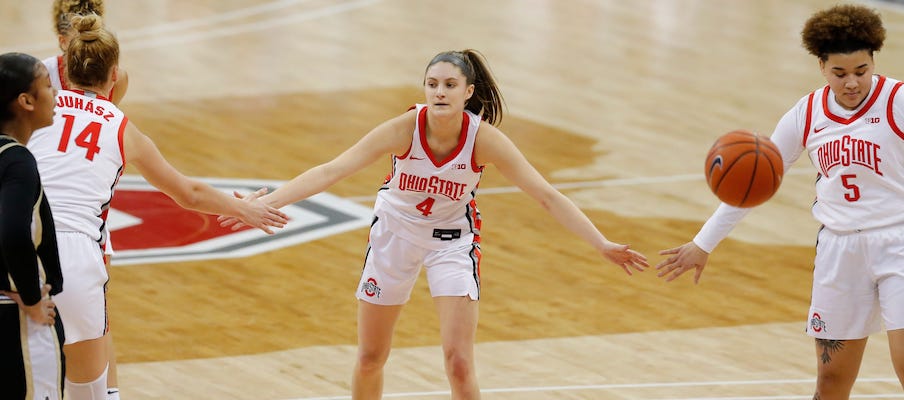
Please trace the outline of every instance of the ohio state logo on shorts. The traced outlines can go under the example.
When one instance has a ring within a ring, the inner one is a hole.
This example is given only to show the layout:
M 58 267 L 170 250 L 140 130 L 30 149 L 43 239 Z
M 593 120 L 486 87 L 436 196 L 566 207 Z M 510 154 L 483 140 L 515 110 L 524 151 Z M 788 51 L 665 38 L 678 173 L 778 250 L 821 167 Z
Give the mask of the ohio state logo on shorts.
M 377 281 L 373 278 L 368 278 L 367 281 L 362 284 L 362 290 L 368 297 L 372 297 L 376 296 L 379 299 L 381 290 L 377 284 Z
M 826 327 L 826 323 L 823 321 L 818 313 L 813 313 L 813 314 L 809 322 L 810 326 L 814 332 L 822 332 Z

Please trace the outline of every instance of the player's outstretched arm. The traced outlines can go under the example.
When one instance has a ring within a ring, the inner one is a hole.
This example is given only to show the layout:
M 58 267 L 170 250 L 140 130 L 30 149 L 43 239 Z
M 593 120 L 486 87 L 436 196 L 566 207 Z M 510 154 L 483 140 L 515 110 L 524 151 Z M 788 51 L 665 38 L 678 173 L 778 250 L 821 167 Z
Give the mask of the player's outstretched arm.
M 167 162 L 151 139 L 139 131 L 130 121 L 124 133 L 124 146 L 126 159 L 135 166 L 148 182 L 172 198 L 176 203 L 185 208 L 212 214 L 229 215 L 237 218 L 247 225 L 260 229 L 272 235 L 272 227 L 281 228 L 288 221 L 288 217 L 276 208 L 267 205 L 258 199 L 259 193 L 255 192 L 246 200 L 235 198 L 195 179 L 188 178 Z
M 561 224 L 590 244 L 609 261 L 619 266 L 629 275 L 634 271 L 642 271 L 649 266 L 647 259 L 644 255 L 631 249 L 628 245 L 620 244 L 610 241 L 601 233 L 584 213 L 567 197 L 553 187 L 527 160 L 514 144 L 500 131 L 490 124 L 483 122 L 477 137 L 476 160 L 478 164 L 493 164 L 499 169 L 500 173 L 534 199 Z
M 371 164 L 388 154 L 404 154 L 410 146 L 412 138 L 412 130 L 415 124 L 416 112 L 412 110 L 381 124 L 372 130 L 351 147 L 330 161 L 316 166 L 303 172 L 273 192 L 260 198 L 268 205 L 279 208 L 292 203 L 297 202 L 324 191 L 337 182 Z M 239 228 L 243 225 L 234 218 L 226 217 L 219 217 L 221 227 L 230 227 L 234 230 Z

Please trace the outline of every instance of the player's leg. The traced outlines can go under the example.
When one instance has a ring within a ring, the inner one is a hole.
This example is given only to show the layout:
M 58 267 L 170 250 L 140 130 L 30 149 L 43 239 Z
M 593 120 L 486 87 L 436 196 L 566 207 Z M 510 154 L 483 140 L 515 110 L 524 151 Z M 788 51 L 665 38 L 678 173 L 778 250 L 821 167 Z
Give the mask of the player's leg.
M 816 339 L 817 376 L 816 391 L 813 399 L 827 400 L 838 399 L 848 399 L 852 388 L 858 374 L 867 340 L 867 338 L 852 340 L 842 340 Z
M 383 377 L 383 368 L 389 356 L 394 328 L 402 309 L 402 305 L 394 305 L 386 306 L 373 304 L 359 300 L 358 304 L 358 345 L 357 358 L 352 379 L 352 398 L 356 400 L 382 399 Z
M 66 341 L 64 345 L 66 372 L 66 390 L 70 399 L 77 400 L 105 400 L 107 385 L 106 379 L 108 359 L 106 338 L 107 320 L 104 286 L 108 279 L 102 253 L 94 240 L 84 234 L 71 232 L 57 232 L 57 239 L 63 273 L 65 278 L 65 290 L 54 298 L 64 326 Z
M 106 349 L 108 356 L 107 390 L 107 395 L 106 400 L 120 400 L 119 392 L 118 377 L 115 350 L 113 341 L 112 332 L 108 332 L 104 337 L 106 338 Z
M 876 247 L 869 249 L 877 260 L 876 272 L 878 278 L 879 301 L 888 337 L 890 354 L 896 374 L 904 389 L 904 272 L 901 268 L 904 264 L 904 227 L 891 227 L 875 233 L 870 241 L 871 245 Z
M 389 355 L 394 328 L 401 312 L 402 306 L 407 302 L 420 270 L 421 260 L 426 251 L 395 235 L 388 230 L 384 221 L 375 219 L 371 228 L 364 266 L 356 294 L 358 301 L 358 352 L 352 379 L 352 397 L 357 400 L 382 398 L 383 369 Z
M 112 333 L 109 329 L 106 335 L 105 334 L 108 359 L 107 386 L 107 393 L 106 400 L 120 400 L 118 380 L 118 373 L 116 361 L 116 356 Z M 105 267 L 108 277 L 112 278 L 110 260 L 111 262 L 112 246 L 107 239 L 107 245 L 104 256 Z M 105 294 L 110 288 L 110 283 L 108 278 L 108 282 L 105 288 Z M 107 310 L 109 315 L 109 296 L 107 296 Z
M 816 251 L 813 286 L 807 333 L 816 339 L 815 347 L 818 374 L 814 399 L 847 399 L 858 373 L 868 336 L 881 330 L 880 315 L 880 306 L 869 247 L 872 240 L 867 233 L 837 233 L 824 228 L 819 232 Z
M 901 384 L 902 388 L 904 388 L 904 329 L 889 330 L 888 333 L 889 346 L 893 365 L 897 376 Z
M 476 375 L 474 347 L 478 317 L 478 301 L 474 300 L 467 296 L 457 297 L 433 297 L 439 317 L 445 368 L 451 389 L 453 400 L 480 399 L 479 387 Z
M 103 336 L 99 338 L 81 341 L 64 345 L 64 350 L 66 361 L 66 390 L 72 400 L 103 400 L 106 396 L 106 378 L 108 357 L 106 351 L 106 338 Z
M 476 243 L 431 253 L 425 262 L 430 289 L 438 312 L 446 372 L 450 385 L 453 399 L 479 399 L 480 395 L 475 366 L 474 347 L 478 318 L 480 246 Z

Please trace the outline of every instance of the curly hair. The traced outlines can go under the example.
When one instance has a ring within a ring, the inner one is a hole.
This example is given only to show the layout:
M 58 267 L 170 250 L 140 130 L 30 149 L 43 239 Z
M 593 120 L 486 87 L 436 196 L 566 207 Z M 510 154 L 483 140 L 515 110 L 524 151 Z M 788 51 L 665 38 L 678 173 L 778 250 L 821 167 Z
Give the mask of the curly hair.
M 103 17 L 104 13 L 104 0 L 54 0 L 52 8 L 52 15 L 56 32 L 61 35 L 66 35 L 71 27 L 71 15 L 85 15 L 93 13 Z
M 839 5 L 816 13 L 807 20 L 801 33 L 803 45 L 809 52 L 822 60 L 826 60 L 830 54 L 846 54 L 866 49 L 871 55 L 875 52 L 880 50 L 886 37 L 886 32 L 879 14 L 872 9 L 859 5 Z

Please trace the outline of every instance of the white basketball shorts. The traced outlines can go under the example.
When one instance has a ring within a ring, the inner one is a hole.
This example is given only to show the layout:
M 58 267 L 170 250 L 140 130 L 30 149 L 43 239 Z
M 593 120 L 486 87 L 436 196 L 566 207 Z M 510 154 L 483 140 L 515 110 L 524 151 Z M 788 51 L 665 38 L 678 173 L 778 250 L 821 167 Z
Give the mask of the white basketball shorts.
M 102 249 L 99 244 L 83 233 L 73 232 L 56 232 L 64 281 L 64 290 L 58 295 L 54 296 L 54 300 L 60 313 L 65 331 L 65 344 L 100 338 L 106 333 L 107 323 L 105 285 L 108 280 Z
M 904 329 L 904 226 L 894 226 L 859 232 L 839 233 L 823 228 L 818 235 L 811 306 L 808 315 L 807 334 L 816 338 L 838 340 L 861 339 L 881 330 L 881 321 L 887 330 Z
M 408 302 L 422 265 L 426 270 L 428 283 L 432 297 L 449 296 L 468 296 L 475 301 L 479 299 L 480 279 L 479 275 L 480 251 L 479 243 L 450 243 L 450 247 L 440 250 L 431 250 L 415 245 L 393 233 L 386 227 L 387 223 L 378 219 L 371 228 L 363 272 L 357 290 L 356 297 L 361 300 L 378 305 L 400 305 Z

